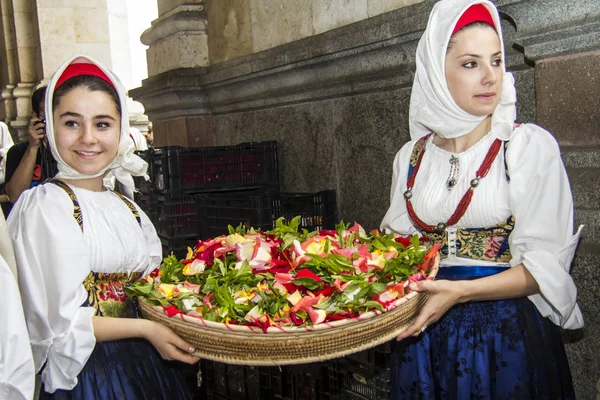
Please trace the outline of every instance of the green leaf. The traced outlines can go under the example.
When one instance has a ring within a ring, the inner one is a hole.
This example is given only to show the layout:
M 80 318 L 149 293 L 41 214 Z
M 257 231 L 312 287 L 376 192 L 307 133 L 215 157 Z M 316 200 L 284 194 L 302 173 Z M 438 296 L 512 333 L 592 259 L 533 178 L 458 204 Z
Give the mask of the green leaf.
M 323 302 L 314 305 L 311 307 L 318 309 L 327 309 L 332 303 L 332 298 L 330 297 L 329 299 Z
M 142 281 L 138 281 L 128 286 L 130 287 L 125 287 L 125 289 L 129 294 L 134 295 L 140 295 L 144 297 L 150 294 L 153 289 L 153 285 Z
M 379 302 L 375 301 L 367 301 L 362 305 L 368 309 L 373 309 L 373 308 L 377 309 L 382 312 L 386 310 L 384 308 Z
M 383 291 L 386 289 L 387 285 L 383 283 L 377 282 L 373 283 L 372 282 L 372 287 L 373 293 L 378 293 Z
M 373 291 L 373 287 L 372 285 L 368 285 L 361 289 L 355 296 L 355 298 L 362 299 L 367 298 L 365 297 L 370 297 Z
M 411 240 L 411 244 L 415 249 L 419 249 L 420 247 L 420 243 L 419 236 L 415 234 L 415 235 L 412 236 L 410 242 Z
M 297 278 L 292 280 L 292 283 L 296 285 L 296 286 L 300 286 L 302 285 L 306 287 L 307 289 L 312 290 L 318 289 L 321 286 L 318 282 L 313 279 L 309 278 Z
M 227 273 L 227 268 L 223 262 L 219 259 L 214 259 L 214 263 L 219 269 L 221 273 L 221 275 L 225 276 Z
M 290 233 L 286 233 L 288 234 L 285 234 L 283 240 L 284 240 L 282 246 L 281 245 L 281 250 L 284 250 L 288 248 L 294 241 L 294 240 L 298 238 L 294 235 Z

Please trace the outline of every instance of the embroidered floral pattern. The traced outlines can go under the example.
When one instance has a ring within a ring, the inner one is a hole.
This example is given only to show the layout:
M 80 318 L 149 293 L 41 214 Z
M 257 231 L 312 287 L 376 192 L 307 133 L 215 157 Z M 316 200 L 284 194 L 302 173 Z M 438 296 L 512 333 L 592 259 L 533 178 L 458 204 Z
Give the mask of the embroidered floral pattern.
M 506 263 L 510 261 L 511 257 L 508 241 L 508 237 L 514 228 L 515 221 L 512 216 L 505 221 L 495 226 L 483 228 L 463 229 L 458 229 L 456 233 L 456 255 L 459 257 L 472 259 Z M 443 257 L 448 257 L 448 242 L 447 233 L 432 233 L 422 232 L 432 242 L 444 245 L 441 251 Z
M 135 315 L 133 304 L 129 300 L 125 290 L 126 286 L 140 279 L 142 275 L 141 273 L 115 273 L 111 274 L 90 272 L 83 285 L 88 293 L 88 300 L 82 305 L 95 308 L 96 312 L 95 314 L 99 316 L 118 317 L 134 317 Z

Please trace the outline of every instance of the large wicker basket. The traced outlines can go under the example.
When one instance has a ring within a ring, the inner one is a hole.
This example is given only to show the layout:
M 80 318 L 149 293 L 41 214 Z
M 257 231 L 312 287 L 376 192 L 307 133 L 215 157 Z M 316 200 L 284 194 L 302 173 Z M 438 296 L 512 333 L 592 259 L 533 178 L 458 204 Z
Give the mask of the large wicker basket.
M 140 309 L 146 318 L 162 323 L 172 329 L 183 339 L 195 346 L 197 356 L 210 360 L 232 364 L 261 366 L 299 364 L 325 360 L 340 357 L 382 344 L 394 338 L 410 326 L 428 297 L 427 293 L 412 292 L 397 301 L 394 308 L 384 313 L 372 312 L 364 314 L 359 319 L 347 319 L 318 325 L 313 328 L 280 328 L 270 327 L 266 333 L 254 327 L 216 323 L 181 314 L 169 318 L 162 308 L 154 306 L 139 298 Z M 433 279 L 437 273 L 439 265 L 439 254 L 432 259 L 428 279 Z

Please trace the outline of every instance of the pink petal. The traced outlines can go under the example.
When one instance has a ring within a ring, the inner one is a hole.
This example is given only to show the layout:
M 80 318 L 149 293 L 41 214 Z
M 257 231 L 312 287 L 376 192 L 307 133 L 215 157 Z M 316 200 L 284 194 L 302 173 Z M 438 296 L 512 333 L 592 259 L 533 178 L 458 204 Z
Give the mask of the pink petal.
M 307 310 L 306 310 L 314 326 L 325 321 L 327 315 L 325 310 L 314 310 L 312 307 L 308 307 Z
M 221 248 L 217 248 L 219 249 L 215 250 L 214 255 L 215 258 L 219 258 L 224 254 L 231 251 L 235 250 L 235 247 L 223 247 Z
M 184 286 L 189 288 L 192 289 L 195 294 L 199 294 L 201 286 L 197 284 L 193 284 L 189 282 L 187 280 L 184 282 Z
M 292 275 L 285 273 L 276 273 L 274 277 L 277 282 L 281 284 L 291 283 L 292 279 L 293 279 Z

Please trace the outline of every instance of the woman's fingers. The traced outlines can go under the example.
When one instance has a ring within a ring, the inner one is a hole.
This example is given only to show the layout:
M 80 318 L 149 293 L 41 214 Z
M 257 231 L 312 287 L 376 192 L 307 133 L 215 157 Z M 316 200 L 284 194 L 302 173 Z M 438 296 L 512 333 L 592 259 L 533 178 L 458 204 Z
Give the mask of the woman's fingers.
M 189 364 L 193 364 L 199 361 L 200 357 L 195 356 L 188 353 L 183 352 L 176 346 L 172 344 L 166 344 L 159 353 L 160 353 L 162 358 L 166 360 L 173 361 L 177 361 L 184 362 Z
M 180 351 L 186 353 L 190 354 L 195 352 L 195 347 L 185 341 L 178 336 L 178 335 L 171 331 L 172 333 L 171 337 L 169 339 L 170 343 L 177 347 Z
M 397 335 L 397 340 L 401 340 L 406 338 L 410 336 L 417 336 L 424 331 L 423 327 L 426 328 L 429 323 L 433 323 L 433 314 L 425 305 L 417 318 L 414 323 L 398 336 Z
M 188 352 L 184 352 L 178 347 L 172 344 L 171 349 L 168 355 L 164 358 L 171 360 L 175 360 L 189 364 L 193 364 L 199 361 L 201 357 L 194 356 Z
M 176 333 L 169 329 L 170 334 L 168 338 L 168 341 L 172 348 L 171 357 L 173 359 L 191 364 L 196 363 L 200 358 L 192 354 L 195 352 L 195 347 L 187 342 L 180 338 Z
M 200 361 L 200 357 L 195 356 L 186 354 L 182 354 L 178 360 L 178 361 L 183 362 L 189 364 L 194 364 Z

